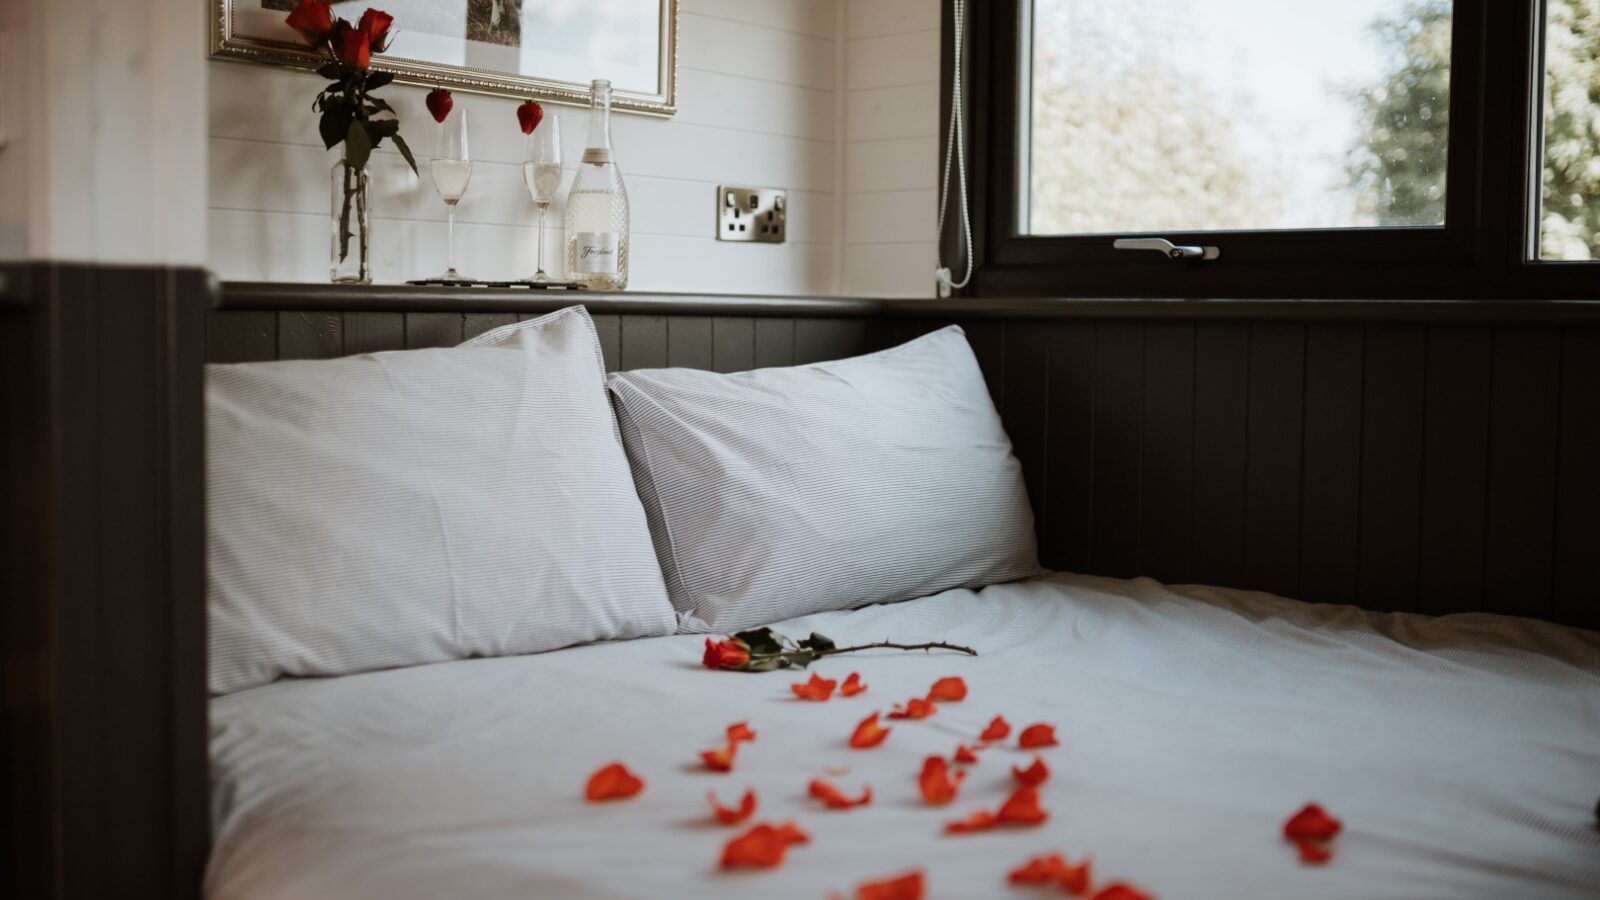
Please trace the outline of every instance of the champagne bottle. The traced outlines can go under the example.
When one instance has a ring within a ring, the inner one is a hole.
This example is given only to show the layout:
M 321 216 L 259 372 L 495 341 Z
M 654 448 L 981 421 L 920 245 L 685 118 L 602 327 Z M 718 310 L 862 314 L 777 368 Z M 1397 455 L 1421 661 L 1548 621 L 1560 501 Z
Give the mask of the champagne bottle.
M 608 80 L 596 80 L 592 83 L 589 141 L 570 190 L 565 209 L 565 236 L 568 279 L 592 290 L 623 290 L 628 281 L 629 209 L 625 186 L 614 160 L 610 135 L 611 84 Z

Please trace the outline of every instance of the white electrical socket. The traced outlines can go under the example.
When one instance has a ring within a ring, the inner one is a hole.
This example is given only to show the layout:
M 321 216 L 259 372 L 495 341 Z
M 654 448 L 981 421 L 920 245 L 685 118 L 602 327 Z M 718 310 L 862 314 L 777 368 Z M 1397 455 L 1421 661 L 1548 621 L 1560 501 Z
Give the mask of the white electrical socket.
M 717 186 L 717 215 L 716 236 L 719 241 L 781 243 L 785 242 L 787 205 L 786 190 Z

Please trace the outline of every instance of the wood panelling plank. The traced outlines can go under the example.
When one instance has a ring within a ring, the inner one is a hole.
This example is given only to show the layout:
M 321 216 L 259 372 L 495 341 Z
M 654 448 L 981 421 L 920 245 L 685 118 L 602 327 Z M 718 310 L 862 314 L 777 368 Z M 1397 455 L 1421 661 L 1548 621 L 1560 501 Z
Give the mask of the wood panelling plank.
M 1298 591 L 1304 409 L 1304 374 L 1306 333 L 1303 325 L 1253 325 L 1250 343 L 1249 402 L 1245 510 L 1244 586 L 1293 597 Z
M 755 365 L 755 319 L 741 317 L 715 317 L 712 324 L 713 370 L 720 372 L 737 372 L 752 369 Z
M 370 353 L 405 349 L 405 323 L 403 314 L 383 312 L 345 313 L 344 320 L 344 349 L 346 354 Z
M 303 312 L 279 312 L 278 331 L 278 359 L 326 359 L 343 355 L 343 316 L 337 313 Z
M 1192 526 L 1194 510 L 1195 330 L 1192 325 L 1155 323 L 1146 327 L 1145 340 L 1140 512 L 1140 573 L 1163 580 L 1182 580 L 1189 574 L 1192 556 Z
M 1484 572 L 1484 608 L 1493 612 L 1539 617 L 1547 614 L 1551 595 L 1560 407 L 1561 337 L 1557 329 L 1499 328 L 1494 337 Z
M 232 363 L 277 359 L 277 314 L 272 312 L 213 312 L 207 316 L 206 359 L 213 363 Z
M 1064 323 L 1039 326 L 1048 333 L 1050 345 L 1047 442 L 1049 453 L 1045 483 L 1046 529 L 1041 551 L 1041 562 L 1047 567 L 1063 571 L 1089 572 L 1093 533 L 1094 331 L 1089 323 Z
M 1385 610 L 1412 610 L 1417 606 L 1420 497 L 1424 398 L 1425 331 L 1416 326 L 1376 326 L 1367 330 L 1362 399 L 1363 421 L 1359 591 L 1360 603 L 1371 608 Z
M 1563 335 L 1559 483 L 1556 516 L 1556 538 L 1551 615 L 1554 619 L 1600 631 L 1600 414 L 1600 328 L 1571 328 Z
M 1419 550 L 1419 610 L 1433 615 L 1481 604 L 1485 541 L 1486 483 L 1490 416 L 1492 329 L 1479 326 L 1441 326 L 1427 329 L 1426 405 Z
M 1004 412 L 1004 356 L 1005 352 L 1004 335 L 1005 324 L 1001 322 L 979 321 L 961 322 L 962 328 L 983 372 L 992 399 L 997 409 Z
M 763 318 L 755 321 L 755 366 L 760 367 L 791 366 L 795 360 L 795 319 Z
M 878 333 L 870 321 L 858 319 L 800 319 L 795 322 L 794 342 L 795 364 L 802 364 L 840 359 L 863 354 L 877 348 L 875 343 Z
M 407 349 L 413 349 L 435 347 L 452 347 L 461 344 L 464 326 L 463 314 L 458 313 L 407 313 L 405 317 L 405 345 Z
M 1364 331 L 1360 326 L 1316 325 L 1307 330 L 1299 576 L 1298 598 L 1317 602 L 1354 603 L 1357 596 L 1361 472 L 1362 412 L 1362 376 L 1364 361 Z
M 1247 442 L 1248 438 L 1249 330 L 1245 325 L 1199 325 L 1196 330 L 1195 437 L 1193 563 L 1193 581 L 1224 586 L 1238 585 L 1243 574 Z
M 1144 328 L 1143 324 L 1099 323 L 1095 330 L 1094 364 L 1093 501 L 1094 530 L 1091 545 L 1091 573 L 1128 578 L 1139 574 L 1140 453 L 1144 363 Z
M 627 315 L 621 321 L 620 369 L 660 368 L 668 365 L 668 351 L 667 316 Z
M 667 318 L 668 349 L 668 366 L 711 370 L 714 364 L 711 317 L 699 316 L 675 316 Z
M 496 328 L 516 323 L 517 319 L 515 313 L 469 313 L 464 315 L 463 340 L 470 340 Z
M 1005 336 L 1005 382 L 1006 390 L 1004 423 L 1021 466 L 1035 520 L 1035 532 L 1042 537 L 1046 527 L 1047 512 L 1045 493 L 1047 479 L 1050 345 L 1047 329 L 1025 325 L 1007 325 Z
M 619 370 L 621 357 L 621 317 L 613 314 L 592 315 L 592 318 L 599 340 L 607 372 Z

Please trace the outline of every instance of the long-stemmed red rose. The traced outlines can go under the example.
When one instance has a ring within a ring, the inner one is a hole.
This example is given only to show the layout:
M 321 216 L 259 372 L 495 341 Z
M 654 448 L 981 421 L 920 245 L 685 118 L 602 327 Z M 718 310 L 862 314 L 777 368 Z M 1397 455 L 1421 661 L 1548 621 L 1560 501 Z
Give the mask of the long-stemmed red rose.
M 928 642 L 912 644 L 883 641 L 840 648 L 824 635 L 814 633 L 798 642 L 765 627 L 731 634 L 718 641 L 706 639 L 703 665 L 708 668 L 741 671 L 765 671 L 793 667 L 803 668 L 821 658 L 869 649 L 931 650 L 944 649 L 976 656 L 977 651 L 969 647 L 943 642 Z

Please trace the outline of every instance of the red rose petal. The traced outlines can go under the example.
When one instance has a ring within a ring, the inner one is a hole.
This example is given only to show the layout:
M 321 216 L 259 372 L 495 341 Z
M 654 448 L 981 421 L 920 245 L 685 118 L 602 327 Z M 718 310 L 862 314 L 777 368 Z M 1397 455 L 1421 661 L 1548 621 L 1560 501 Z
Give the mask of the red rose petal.
M 702 751 L 700 755 L 706 767 L 712 771 L 723 772 L 731 771 L 738 747 L 737 742 L 731 742 L 720 749 Z
M 859 672 L 852 672 L 843 682 L 839 688 L 839 693 L 843 696 L 847 697 L 854 696 L 863 692 L 867 689 L 867 685 L 861 682 Z
M 747 722 L 742 721 L 729 726 L 726 731 L 727 740 L 731 744 L 756 740 L 757 734 L 749 726 Z
M 717 821 L 725 825 L 733 825 L 741 823 L 752 815 L 756 807 L 756 794 L 751 790 L 746 790 L 741 799 L 739 806 L 735 808 L 726 807 L 721 805 L 712 791 L 707 791 L 707 797 Z
M 959 744 L 953 756 L 954 762 L 961 764 L 974 764 L 978 762 L 978 757 L 972 748 L 964 744 Z
M 1023 785 L 1015 790 L 996 813 L 997 822 L 1033 825 L 1041 824 L 1048 819 L 1049 813 L 1040 807 L 1037 789 L 1028 785 Z
M 725 844 L 720 864 L 724 868 L 748 867 L 769 868 L 781 864 L 790 845 L 809 842 L 809 837 L 790 821 L 781 826 L 775 826 L 765 823 L 756 825 L 744 833 L 731 839 Z
M 1033 885 L 1050 884 L 1059 881 L 1069 867 L 1062 855 L 1058 853 L 1052 853 L 1045 856 L 1034 857 L 1008 874 L 1008 882 L 1017 885 Z
M 1026 749 L 1032 749 L 1041 747 L 1054 746 L 1058 744 L 1054 731 L 1054 726 L 1042 723 L 1027 726 L 1019 735 L 1019 747 Z
M 919 776 L 919 785 L 925 803 L 932 805 L 946 805 L 954 799 L 958 789 L 965 776 L 965 772 L 959 771 L 951 772 L 945 759 L 941 756 L 930 756 L 925 759 L 923 768 Z
M 878 723 L 879 714 L 874 712 L 859 723 L 849 740 L 850 747 L 857 749 L 863 749 L 875 747 L 884 741 L 892 729 L 883 726 Z
M 1088 891 L 1092 883 L 1091 860 L 1086 857 L 1082 862 L 1076 865 L 1067 865 L 1058 877 L 1057 882 L 1066 892 L 1075 896 L 1084 894 Z
M 1050 777 L 1050 770 L 1039 756 L 1035 755 L 1032 763 L 1026 770 L 1013 765 L 1012 770 L 1015 778 L 1024 785 L 1035 786 L 1042 783 Z
M 1336 836 L 1342 828 L 1342 823 L 1327 813 L 1320 805 L 1313 802 L 1306 805 L 1283 823 L 1283 833 L 1285 838 L 1292 841 L 1307 840 L 1329 840 Z
M 995 814 L 987 810 L 977 810 L 964 819 L 947 822 L 944 827 L 945 832 L 952 834 L 960 834 L 986 830 L 996 827 L 999 823 Z
M 1302 863 L 1310 865 L 1319 865 L 1324 864 L 1332 858 L 1333 852 L 1331 844 L 1322 841 L 1304 840 L 1298 840 L 1296 845 L 1299 858 Z
M 922 698 L 912 698 L 903 706 L 897 706 L 886 716 L 891 719 L 921 719 L 929 716 L 936 712 L 937 708 L 932 701 Z
M 802 700 L 822 702 L 830 698 L 837 684 L 834 680 L 823 679 L 813 672 L 808 682 L 791 684 L 791 689 L 798 698 Z
M 1133 886 L 1123 882 L 1116 882 L 1100 889 L 1088 900 L 1155 900 L 1154 896 L 1145 893 Z
M 632 797 L 640 792 L 644 786 L 644 782 L 632 773 L 620 762 L 615 762 L 598 769 L 588 780 L 585 791 L 586 799 L 590 802 L 598 802 Z
M 986 742 L 1002 740 L 1009 736 L 1011 728 L 1003 716 L 996 716 L 985 729 L 980 736 L 980 740 Z
M 919 870 L 889 879 L 863 883 L 858 886 L 856 896 L 858 900 L 923 900 L 925 888 L 923 873 Z
M 932 686 L 927 698 L 934 701 L 955 702 L 963 700 L 967 695 L 967 687 L 963 679 L 957 676 L 939 678 Z
M 855 799 L 848 798 L 838 787 L 820 778 L 811 781 L 808 787 L 809 794 L 813 797 L 822 801 L 830 809 L 846 809 L 869 804 L 872 799 L 872 792 L 870 786 L 865 786 L 860 797 Z

